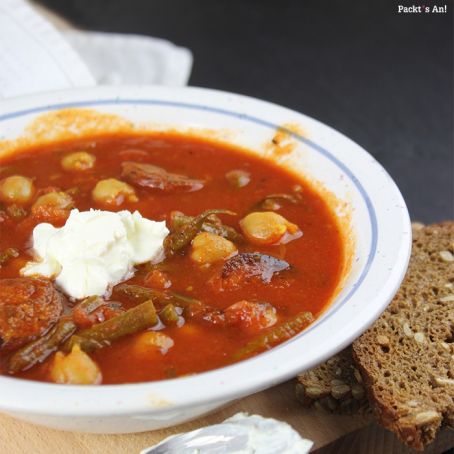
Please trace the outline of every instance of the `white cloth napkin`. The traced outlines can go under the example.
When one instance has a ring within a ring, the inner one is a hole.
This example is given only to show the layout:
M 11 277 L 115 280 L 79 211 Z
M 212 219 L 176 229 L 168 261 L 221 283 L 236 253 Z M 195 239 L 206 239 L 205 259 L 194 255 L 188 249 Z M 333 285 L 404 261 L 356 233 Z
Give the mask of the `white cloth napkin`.
M 181 86 L 187 84 L 192 64 L 192 54 L 188 49 L 176 46 L 170 42 L 165 40 L 138 35 L 129 35 L 109 33 L 85 32 L 74 30 L 62 31 L 65 38 L 88 66 L 97 84 L 151 84 Z
M 60 32 L 24 0 L 0 0 L 0 99 L 39 92 L 67 88 L 89 86 L 97 84 L 146 84 L 185 85 L 188 81 L 192 64 L 192 53 L 187 49 L 178 47 L 167 41 L 143 36 L 85 32 L 66 28 Z

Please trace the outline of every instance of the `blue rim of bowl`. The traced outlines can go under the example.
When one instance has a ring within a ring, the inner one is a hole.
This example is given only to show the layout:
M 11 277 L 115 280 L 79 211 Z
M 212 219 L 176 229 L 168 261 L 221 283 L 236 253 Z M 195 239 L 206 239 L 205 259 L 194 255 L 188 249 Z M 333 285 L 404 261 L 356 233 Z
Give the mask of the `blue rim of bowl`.
M 337 312 L 356 292 L 366 277 L 376 256 L 378 237 L 378 226 L 375 210 L 367 192 L 359 180 L 348 167 L 323 147 L 291 130 L 268 121 L 250 115 L 205 105 L 153 99 L 126 99 L 113 98 L 109 99 L 59 103 L 26 109 L 0 115 L 0 122 L 27 115 L 63 109 L 112 105 L 151 105 L 196 110 L 223 115 L 260 125 L 275 130 L 279 129 L 304 144 L 310 147 L 328 159 L 347 175 L 360 193 L 368 211 L 371 230 L 371 244 L 367 260 L 359 277 L 353 284 L 351 289 L 332 310 L 328 309 L 326 316 L 322 316 L 312 325 L 287 341 L 271 349 L 275 351 L 287 344 L 306 335 Z M 268 352 L 262 352 L 259 356 L 263 356 Z

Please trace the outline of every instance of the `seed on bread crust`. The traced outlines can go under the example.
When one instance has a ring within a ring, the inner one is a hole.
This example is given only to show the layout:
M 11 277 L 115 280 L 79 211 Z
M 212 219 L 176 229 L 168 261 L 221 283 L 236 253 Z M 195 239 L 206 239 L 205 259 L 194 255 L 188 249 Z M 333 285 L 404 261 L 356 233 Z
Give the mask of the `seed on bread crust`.
M 453 262 L 454 260 L 454 256 L 451 252 L 447 250 L 442 250 L 444 251 L 440 251 L 439 254 L 442 260 L 448 262 Z
M 417 414 L 413 416 L 414 420 L 414 423 L 419 427 L 439 420 L 441 415 L 438 412 L 434 411 L 425 411 Z
M 387 336 L 381 335 L 377 335 L 377 337 L 376 339 L 378 344 L 382 346 L 387 347 L 389 346 L 389 339 Z
M 343 384 L 345 385 L 341 385 L 333 386 L 331 390 L 331 394 L 335 399 L 339 400 L 348 395 L 349 394 L 351 390 L 350 386 Z
M 424 343 L 426 339 L 424 333 L 420 332 L 418 332 L 414 334 L 414 338 L 416 342 L 420 343 Z
M 321 397 L 324 393 L 322 388 L 315 386 L 312 386 L 305 388 L 305 394 L 308 398 L 312 399 L 316 399 Z
M 358 369 L 356 368 L 354 368 L 354 376 L 358 383 L 362 383 L 363 382 L 362 377 Z
M 408 337 L 413 337 L 413 331 L 411 329 L 409 324 L 408 323 L 404 323 L 403 326 L 403 330 L 404 334 Z
M 362 378 L 358 369 L 353 364 L 350 349 L 346 349 L 328 360 L 321 365 L 300 375 L 296 387 L 296 394 L 297 398 L 303 405 L 313 407 L 326 412 L 351 414 L 357 412 L 366 414 L 370 412 L 367 402 L 366 394 L 362 382 Z
M 365 391 L 362 385 L 358 384 L 353 384 L 351 389 L 353 398 L 357 400 L 362 400 L 365 396 Z
M 344 386 L 347 384 L 343 381 L 338 379 L 332 379 L 330 383 L 332 387 L 340 386 Z
M 448 295 L 444 297 L 440 298 L 440 302 L 453 302 L 454 300 L 454 294 L 450 294 L 452 295 Z
M 440 386 L 448 386 L 446 385 L 454 386 L 454 379 L 441 377 L 435 377 L 434 380 L 435 383 Z

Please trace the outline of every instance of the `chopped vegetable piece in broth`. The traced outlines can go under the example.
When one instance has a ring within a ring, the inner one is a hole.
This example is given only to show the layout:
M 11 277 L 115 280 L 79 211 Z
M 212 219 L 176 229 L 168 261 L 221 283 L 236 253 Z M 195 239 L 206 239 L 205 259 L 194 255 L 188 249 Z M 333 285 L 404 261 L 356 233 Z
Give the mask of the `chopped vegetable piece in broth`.
M 72 316 L 74 321 L 79 328 L 87 328 L 97 323 L 102 322 L 122 313 L 124 310 L 119 302 L 106 301 L 96 295 L 85 299 L 74 307 Z
M 69 319 L 61 319 L 51 331 L 40 338 L 17 351 L 10 357 L 8 364 L 8 373 L 14 373 L 28 369 L 38 363 L 42 362 L 49 357 L 52 353 L 56 351 L 61 344 L 70 336 L 75 332 L 77 328 L 73 321 Z
M 204 184 L 204 181 L 190 178 L 186 176 L 167 172 L 165 169 L 153 165 L 134 162 L 124 162 L 122 165 L 122 176 L 133 184 L 152 189 L 158 189 L 166 192 L 179 191 L 190 192 L 197 191 L 203 188 Z
M 219 209 L 211 209 L 205 211 L 174 230 L 166 237 L 165 244 L 165 249 L 167 253 L 171 254 L 179 251 L 189 245 L 190 243 L 200 231 L 204 222 L 209 216 L 219 214 L 224 214 L 233 216 L 237 214 L 229 210 Z
M 314 318 L 311 312 L 304 311 L 302 312 L 292 319 L 278 326 L 271 328 L 266 332 L 253 339 L 237 352 L 233 355 L 235 360 L 243 359 L 257 353 L 271 348 L 277 344 L 285 341 L 289 339 L 313 322 Z
M 242 300 L 226 308 L 224 312 L 226 321 L 229 324 L 237 327 L 243 331 L 252 332 L 250 333 L 256 332 L 274 325 L 277 321 L 276 310 L 271 304 L 263 302 L 253 302 Z
M 180 317 L 176 308 L 173 304 L 169 303 L 168 305 L 164 306 L 164 308 L 159 312 L 159 316 L 163 323 L 168 326 L 172 325 L 176 325 L 180 320 Z
M 60 351 L 55 354 L 51 368 L 50 374 L 51 378 L 54 383 L 81 385 L 96 385 L 101 383 L 102 379 L 102 374 L 97 364 L 92 360 L 88 354 L 81 350 L 79 345 L 74 345 L 71 351 L 66 355 Z
M 220 276 L 216 276 L 213 280 L 212 283 L 221 290 L 229 290 L 239 288 L 255 279 L 265 283 L 270 283 L 273 277 L 277 273 L 290 269 L 290 263 L 272 256 L 256 252 L 254 253 L 241 253 L 225 262 L 221 270 Z
M 251 180 L 250 173 L 246 171 L 240 169 L 236 169 L 226 173 L 225 176 L 230 185 L 231 185 L 236 188 L 242 188 L 246 186 L 250 183 Z
M 121 284 L 116 287 L 115 292 L 122 293 L 130 297 L 142 300 L 151 299 L 158 307 L 162 307 L 170 303 L 182 308 L 195 307 L 201 307 L 205 305 L 202 302 L 196 299 L 172 291 L 166 290 L 162 291 L 141 286 L 129 284 Z
M 279 210 L 282 206 L 282 202 L 287 202 L 291 204 L 296 205 L 300 203 L 302 199 L 302 197 L 300 193 L 295 192 L 294 194 L 281 193 L 271 194 L 266 197 L 257 203 L 252 207 L 251 211 L 262 210 Z
M 223 237 L 235 243 L 240 243 L 244 241 L 243 236 L 232 227 L 224 224 L 217 215 L 211 214 L 202 224 L 200 230 L 202 232 L 212 233 Z M 194 216 L 188 216 L 178 211 L 174 211 L 170 214 L 171 230 L 176 230 L 180 229 L 193 220 Z
M 118 338 L 144 330 L 155 325 L 158 320 L 156 312 L 152 301 L 147 301 L 119 315 L 104 322 L 94 325 L 90 328 L 80 331 L 71 337 L 65 346 L 65 350 L 71 350 L 74 345 L 78 344 L 82 350 L 89 352 L 93 350 L 101 348 L 109 344 Z
M 0 253 L 0 267 L 8 262 L 11 258 L 15 258 L 19 256 L 19 251 L 15 248 L 8 248 L 1 252 Z

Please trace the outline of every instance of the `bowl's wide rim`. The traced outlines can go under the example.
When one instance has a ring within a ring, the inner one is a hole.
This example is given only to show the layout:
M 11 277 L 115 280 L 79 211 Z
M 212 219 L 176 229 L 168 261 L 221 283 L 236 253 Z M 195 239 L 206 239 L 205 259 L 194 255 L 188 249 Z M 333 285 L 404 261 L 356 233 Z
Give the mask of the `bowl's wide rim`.
M 255 392 L 283 381 L 293 376 L 302 369 L 299 356 L 289 357 L 284 365 L 276 363 L 279 353 L 295 346 L 305 334 L 320 325 L 317 321 L 313 326 L 291 340 L 253 358 L 233 365 L 187 377 L 169 380 L 131 384 L 92 386 L 74 386 L 50 384 L 0 376 L 1 393 L 0 398 L 0 408 L 12 412 L 78 416 L 160 412 L 217 402 L 223 402 Z M 341 143 L 354 147 L 364 161 L 365 169 L 369 163 L 382 171 L 380 177 L 393 192 L 400 205 L 400 218 L 395 221 L 402 231 L 411 231 L 409 215 L 402 196 L 394 182 L 378 163 L 363 149 L 340 133 L 314 119 L 277 105 L 249 97 L 216 90 L 191 87 L 99 87 L 66 90 L 17 98 L 0 102 L 0 130 L 2 122 L 22 116 L 69 108 L 106 106 L 118 104 L 155 105 L 199 110 L 236 117 L 275 129 L 280 125 L 257 116 L 243 113 L 242 106 L 253 105 L 259 113 L 261 107 L 298 116 L 327 130 Z M 339 337 L 335 345 L 326 346 L 310 362 L 306 361 L 304 368 L 309 368 L 345 347 L 368 327 L 379 316 L 396 292 L 405 274 L 411 250 L 411 233 L 401 242 L 394 269 L 379 292 L 373 296 L 370 310 L 349 333 Z M 348 301 L 367 278 L 368 270 L 376 255 L 377 231 L 377 221 L 373 200 L 361 184 L 360 179 L 341 161 L 322 146 L 292 131 L 287 131 L 294 137 L 330 159 L 348 176 L 361 194 L 368 209 L 372 232 L 371 251 L 361 275 L 351 291 L 342 301 Z M 187 393 L 180 393 L 175 401 L 163 403 L 160 397 L 176 386 L 187 389 Z M 218 105 L 217 101 L 229 99 L 238 110 L 230 110 Z M 50 392 L 54 398 L 49 399 Z

